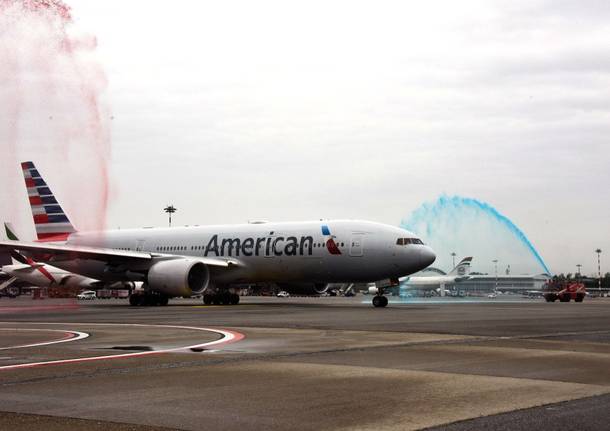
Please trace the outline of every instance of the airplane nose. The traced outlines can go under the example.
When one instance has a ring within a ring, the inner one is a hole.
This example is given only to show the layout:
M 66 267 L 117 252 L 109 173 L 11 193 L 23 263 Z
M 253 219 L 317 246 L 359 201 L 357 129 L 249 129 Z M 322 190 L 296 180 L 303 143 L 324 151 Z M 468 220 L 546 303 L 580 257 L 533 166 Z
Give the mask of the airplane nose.
M 422 247 L 420 251 L 420 263 L 423 269 L 424 268 L 425 268 L 432 264 L 435 261 L 436 257 L 435 253 L 433 252 L 431 248 L 427 247 Z

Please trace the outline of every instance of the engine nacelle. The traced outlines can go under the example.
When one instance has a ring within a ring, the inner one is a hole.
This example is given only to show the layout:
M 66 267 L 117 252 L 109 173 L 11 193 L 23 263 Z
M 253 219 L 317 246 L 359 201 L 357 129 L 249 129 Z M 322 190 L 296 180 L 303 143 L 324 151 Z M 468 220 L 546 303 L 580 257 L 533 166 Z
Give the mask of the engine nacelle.
M 330 285 L 329 283 L 281 283 L 277 285 L 283 290 L 291 294 L 302 295 L 318 295 L 326 293 L 329 289 Z
M 190 259 L 174 259 L 160 261 L 151 266 L 148 272 L 147 279 L 147 283 L 152 290 L 158 291 L 172 297 L 177 296 L 189 297 L 195 294 L 202 293 L 208 285 L 210 277 L 208 267 L 201 262 Z

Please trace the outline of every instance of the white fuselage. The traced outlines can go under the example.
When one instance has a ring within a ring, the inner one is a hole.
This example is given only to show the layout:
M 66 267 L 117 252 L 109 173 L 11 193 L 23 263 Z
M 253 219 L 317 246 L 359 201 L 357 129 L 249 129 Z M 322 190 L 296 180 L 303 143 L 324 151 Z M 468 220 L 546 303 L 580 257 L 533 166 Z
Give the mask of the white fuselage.
M 442 285 L 446 285 L 453 284 L 460 281 L 464 280 L 468 278 L 468 276 L 457 276 L 437 276 L 423 277 L 425 276 L 417 277 L 409 277 L 401 280 L 401 284 L 406 288 L 411 288 L 415 289 L 429 287 L 438 287 Z
M 54 267 L 50 265 L 39 265 L 31 266 L 27 264 L 18 264 L 14 265 L 4 265 L 1 270 L 12 277 L 16 277 L 19 280 L 30 285 L 40 287 L 50 287 L 55 286 L 72 287 L 87 288 L 95 284 L 98 281 L 78 274 L 71 273 L 62 269 Z
M 398 245 L 397 238 L 416 237 L 404 229 L 372 222 L 338 220 L 332 221 L 298 222 L 183 227 L 169 228 L 148 228 L 71 234 L 66 244 L 145 252 L 154 256 L 177 255 L 197 259 L 210 258 L 228 260 L 236 263 L 233 267 L 211 271 L 211 282 L 218 284 L 269 282 L 343 282 L 372 281 L 389 278 L 397 278 L 417 272 L 430 265 L 436 259 L 433 251 L 427 246 L 418 244 Z M 97 279 L 107 281 L 124 280 L 125 276 L 119 263 L 115 268 L 96 260 L 55 260 L 53 265 Z M 331 238 L 337 248 L 327 245 Z M 137 267 L 130 266 L 130 271 L 138 271 Z M 148 269 L 143 266 L 142 273 Z

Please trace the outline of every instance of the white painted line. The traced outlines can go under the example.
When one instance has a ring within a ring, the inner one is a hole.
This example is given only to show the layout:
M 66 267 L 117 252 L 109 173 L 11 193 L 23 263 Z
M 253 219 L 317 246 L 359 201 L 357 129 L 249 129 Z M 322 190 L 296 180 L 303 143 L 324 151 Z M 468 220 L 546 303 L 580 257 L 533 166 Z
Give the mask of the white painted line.
M 60 339 L 44 342 L 20 345 L 14 346 L 4 347 L 0 347 L 0 351 L 3 350 L 9 350 L 23 348 L 36 347 L 49 345 L 68 342 L 74 341 L 82 339 L 89 337 L 88 333 L 77 331 L 63 330 L 41 329 L 13 328 L 0 328 L 0 330 L 11 331 L 31 331 L 35 332 L 40 331 L 61 333 L 70 335 Z
M 246 336 L 242 334 L 234 331 L 222 329 L 192 327 L 188 326 L 162 325 L 133 324 L 82 323 L 77 325 L 92 326 L 121 326 L 183 329 L 218 333 L 223 337 L 214 341 L 181 347 L 151 351 L 120 354 L 89 357 L 67 359 L 48 361 L 0 366 L 0 371 L 51 365 L 56 365 L 103 360 L 114 359 L 129 358 L 183 351 L 211 346 L 217 346 L 241 340 Z M 31 322 L 28 324 L 39 325 L 74 325 L 78 323 L 46 323 Z M 27 322 L 20 322 L 21 325 Z M 7 322 L 0 322 L 2 324 Z

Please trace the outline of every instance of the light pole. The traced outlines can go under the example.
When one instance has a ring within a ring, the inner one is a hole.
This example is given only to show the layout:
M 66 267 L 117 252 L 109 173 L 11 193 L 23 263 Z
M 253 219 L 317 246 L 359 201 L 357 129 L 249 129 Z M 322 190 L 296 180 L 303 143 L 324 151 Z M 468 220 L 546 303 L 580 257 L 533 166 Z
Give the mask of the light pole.
M 177 210 L 174 206 L 170 204 L 171 205 L 166 206 L 164 209 L 165 212 L 168 213 L 169 217 L 169 227 L 171 227 L 171 225 L 172 219 L 171 221 L 172 214 L 176 212 Z
M 453 268 L 455 268 L 455 261 L 456 253 L 454 252 L 451 253 L 453 264 Z
M 494 293 L 497 293 L 498 283 L 498 273 L 497 268 L 498 260 L 496 259 L 492 261 L 494 263 L 495 267 L 495 284 Z
M 578 279 L 582 278 L 581 277 L 581 269 L 582 265 L 580 264 L 578 264 L 576 265 L 578 269 L 577 272 Z
M 602 252 L 602 250 L 598 248 L 594 251 L 597 253 L 598 261 L 598 288 L 601 293 L 601 271 L 600 256 Z

